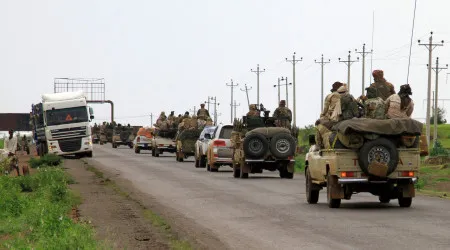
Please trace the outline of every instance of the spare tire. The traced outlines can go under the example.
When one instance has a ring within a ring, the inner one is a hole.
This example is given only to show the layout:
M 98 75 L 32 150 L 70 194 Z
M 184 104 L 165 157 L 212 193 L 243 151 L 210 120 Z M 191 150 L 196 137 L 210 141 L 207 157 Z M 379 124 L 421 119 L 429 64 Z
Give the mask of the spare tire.
M 385 177 L 392 173 L 397 167 L 399 160 L 399 154 L 396 147 L 394 143 L 387 139 L 382 137 L 366 142 L 361 148 L 359 152 L 358 162 L 361 169 L 365 174 L 370 176 Z M 379 163 L 382 165 L 387 165 L 387 170 L 386 174 L 374 174 L 375 171 L 369 171 L 369 165 L 374 163 Z
M 243 149 L 246 157 L 249 158 L 254 159 L 258 159 L 264 157 L 264 156 L 268 150 L 269 147 L 268 142 L 264 135 L 256 133 L 252 134 L 250 134 L 245 137 L 243 144 Z
M 285 133 L 281 133 L 273 136 L 270 142 L 270 150 L 273 156 L 277 158 L 285 159 L 295 154 L 296 144 L 295 139 L 289 134 Z
M 122 131 L 120 134 L 120 140 L 124 142 L 128 141 L 129 137 L 129 133 L 125 131 Z

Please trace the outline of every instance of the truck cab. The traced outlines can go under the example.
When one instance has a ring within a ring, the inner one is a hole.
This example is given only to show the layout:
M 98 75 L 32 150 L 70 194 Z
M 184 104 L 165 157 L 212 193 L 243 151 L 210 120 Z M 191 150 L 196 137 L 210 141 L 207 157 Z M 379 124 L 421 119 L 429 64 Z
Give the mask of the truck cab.
M 76 92 L 69 92 L 49 94 L 42 95 L 42 102 L 32 106 L 32 112 L 37 142 L 38 152 L 41 156 L 47 153 L 59 155 L 73 155 L 93 157 L 93 149 L 90 125 L 90 121 L 94 118 L 93 109 L 87 106 L 87 101 L 82 91 Z

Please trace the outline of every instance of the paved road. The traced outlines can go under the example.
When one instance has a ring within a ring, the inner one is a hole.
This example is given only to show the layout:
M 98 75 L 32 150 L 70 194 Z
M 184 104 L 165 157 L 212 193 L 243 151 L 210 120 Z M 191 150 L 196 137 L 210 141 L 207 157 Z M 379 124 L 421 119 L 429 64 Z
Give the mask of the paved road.
M 118 173 L 123 177 L 132 181 L 139 190 L 154 197 L 164 205 L 176 210 L 217 235 L 233 249 L 383 249 L 450 249 L 450 201 L 437 198 L 421 197 L 414 198 L 412 208 L 400 208 L 395 200 L 387 205 L 379 204 L 377 197 L 365 194 L 356 195 L 349 201 L 343 201 L 340 209 L 329 209 L 326 204 L 326 190 L 322 190 L 319 204 L 313 205 L 307 204 L 305 198 L 305 181 L 302 175 L 295 175 L 294 180 L 281 180 L 276 172 L 250 175 L 249 180 L 233 179 L 230 167 L 224 167 L 219 173 L 211 173 L 203 169 L 195 169 L 192 161 L 177 163 L 171 153 L 156 159 L 149 154 L 136 154 L 128 148 L 122 147 L 113 150 L 109 144 L 95 147 L 95 157 L 91 160 L 94 165 L 99 163 Z

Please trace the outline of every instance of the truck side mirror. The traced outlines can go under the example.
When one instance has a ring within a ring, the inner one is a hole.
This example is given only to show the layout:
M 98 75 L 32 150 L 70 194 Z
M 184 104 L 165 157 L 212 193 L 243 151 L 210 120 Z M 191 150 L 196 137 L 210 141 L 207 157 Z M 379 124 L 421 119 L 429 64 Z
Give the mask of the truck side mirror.
M 316 135 L 312 134 L 308 136 L 309 141 L 309 145 L 311 146 L 316 144 L 315 136 Z

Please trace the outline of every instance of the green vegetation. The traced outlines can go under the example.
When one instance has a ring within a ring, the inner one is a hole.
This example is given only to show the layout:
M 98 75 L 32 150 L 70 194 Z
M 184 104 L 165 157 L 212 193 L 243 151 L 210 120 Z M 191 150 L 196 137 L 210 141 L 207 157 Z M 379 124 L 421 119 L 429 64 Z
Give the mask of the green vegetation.
M 75 195 L 69 190 L 68 185 L 72 180 L 61 168 L 55 167 L 47 167 L 37 160 L 34 161 L 41 167 L 35 174 L 31 175 L 16 177 L 0 176 L 0 248 L 25 249 L 94 249 L 98 247 L 98 243 L 94 240 L 94 231 L 90 226 L 82 223 L 76 223 L 70 214 L 73 208 L 80 203 L 80 198 Z
M 441 124 L 437 126 L 438 128 L 438 139 L 441 143 L 444 148 L 450 149 L 450 124 Z M 434 128 L 433 123 L 430 128 L 430 133 L 432 136 L 434 132 Z M 424 125 L 423 133 L 425 134 L 425 127 Z
M 313 135 L 316 133 L 315 128 L 313 125 L 309 125 L 299 129 L 298 140 L 299 154 L 296 155 L 295 160 L 296 160 L 295 165 L 295 172 L 302 173 L 303 173 L 305 166 L 305 158 L 306 154 L 308 151 L 310 146 L 309 143 L 309 135 Z
M 0 139 L 0 149 L 3 149 L 4 145 L 4 140 L 2 139 Z
M 30 167 L 32 168 L 47 167 L 51 166 L 52 167 L 58 166 L 62 163 L 62 159 L 60 156 L 52 154 L 47 154 L 39 158 L 31 158 L 29 162 Z
M 446 196 L 450 194 L 450 167 L 447 163 L 447 165 L 428 165 L 420 167 L 420 174 L 418 182 L 416 185 L 416 187 L 419 191 L 427 193 L 437 194 L 441 196 Z
M 448 150 L 444 148 L 440 142 L 441 141 L 436 141 L 433 146 L 430 152 L 430 156 L 443 156 L 448 157 L 450 153 L 449 152 Z

